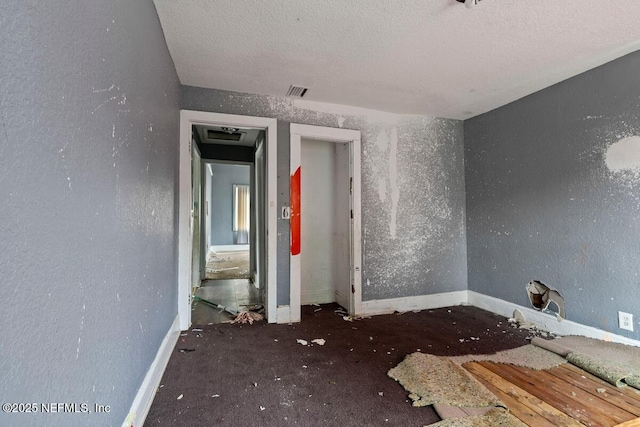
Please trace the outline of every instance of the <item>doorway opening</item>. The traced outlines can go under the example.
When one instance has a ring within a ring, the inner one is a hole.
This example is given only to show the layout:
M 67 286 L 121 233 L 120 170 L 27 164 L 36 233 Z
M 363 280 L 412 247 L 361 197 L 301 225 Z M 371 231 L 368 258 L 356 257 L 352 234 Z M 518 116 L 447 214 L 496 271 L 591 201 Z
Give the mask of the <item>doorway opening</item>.
M 256 188 L 263 188 L 264 176 L 256 172 L 258 164 L 265 160 L 261 154 L 265 140 L 265 131 L 261 129 L 220 125 L 192 125 L 194 155 L 192 170 L 194 176 L 192 180 L 194 193 L 194 238 L 192 264 L 194 268 L 193 281 L 192 324 L 197 325 L 217 324 L 234 319 L 237 313 L 250 310 L 262 311 L 265 298 L 259 271 L 264 263 L 260 242 L 264 238 L 258 230 L 264 229 L 264 198 L 256 193 Z M 195 188 L 202 182 L 201 188 Z
M 255 239 L 250 239 L 255 230 L 251 223 L 255 216 L 250 210 L 257 205 L 251 201 L 252 195 L 255 191 L 252 185 L 253 164 L 244 164 L 213 162 L 206 162 L 205 188 L 206 202 L 204 208 L 207 213 L 205 218 L 206 260 L 204 280 L 242 279 L 253 279 L 251 272 L 251 255 L 255 256 Z
M 227 320 L 220 314 L 259 304 L 263 304 L 268 322 L 276 322 L 275 276 L 275 256 L 276 246 L 275 233 L 268 234 L 269 229 L 276 230 L 275 202 L 276 164 L 276 120 L 270 119 L 182 110 L 181 115 L 180 171 L 179 256 L 178 311 L 181 329 L 188 329 L 192 323 L 202 325 Z M 197 305 L 203 301 L 209 301 L 220 307 L 227 307 L 233 310 L 216 310 L 209 304 Z
M 300 321 L 301 305 L 335 303 L 346 309 L 352 317 L 361 314 L 361 267 L 360 131 L 292 124 L 290 145 L 291 169 L 291 203 L 290 308 L 292 321 Z

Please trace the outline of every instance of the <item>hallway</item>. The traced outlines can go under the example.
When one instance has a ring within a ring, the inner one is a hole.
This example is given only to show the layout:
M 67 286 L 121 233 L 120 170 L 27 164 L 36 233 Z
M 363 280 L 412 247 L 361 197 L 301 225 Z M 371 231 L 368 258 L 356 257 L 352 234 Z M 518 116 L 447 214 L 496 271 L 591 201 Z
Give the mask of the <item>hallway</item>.
M 202 286 L 196 290 L 195 296 L 222 306 L 236 310 L 240 310 L 245 307 L 250 307 L 261 304 L 260 291 L 247 279 L 227 279 L 223 280 L 207 280 L 203 281 Z M 223 310 L 217 309 L 201 301 L 194 299 L 192 306 L 192 322 L 193 326 L 200 326 L 224 323 L 233 320 L 235 316 Z

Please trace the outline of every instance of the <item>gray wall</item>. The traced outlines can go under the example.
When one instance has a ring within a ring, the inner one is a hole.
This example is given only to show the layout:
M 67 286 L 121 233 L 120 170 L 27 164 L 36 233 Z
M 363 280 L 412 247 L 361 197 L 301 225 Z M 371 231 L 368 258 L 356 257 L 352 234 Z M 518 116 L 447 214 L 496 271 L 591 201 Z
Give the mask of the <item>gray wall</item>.
M 363 280 L 363 300 L 379 299 L 465 290 L 467 285 L 463 141 L 463 125 L 460 121 L 419 116 L 401 116 L 330 105 L 299 102 L 289 99 L 183 86 L 181 107 L 185 109 L 278 118 L 278 207 L 289 205 L 289 123 L 296 123 L 354 129 L 362 131 Z M 289 304 L 289 221 L 278 218 L 278 304 Z
M 0 222 L 0 397 L 3 402 L 70 402 L 111 405 L 109 414 L 0 414 L 0 425 L 67 426 L 120 426 L 161 343 L 177 313 L 175 208 L 179 126 L 179 83 L 151 0 L 91 2 L 72 0 L 51 2 L 7 0 L 0 7 Z
M 212 245 L 232 245 L 236 243 L 235 235 L 238 233 L 233 231 L 233 184 L 240 184 L 250 185 L 250 166 L 246 165 L 238 165 L 214 163 L 211 164 L 213 172 L 211 191 L 211 217 Z
M 634 53 L 464 123 L 465 139 L 469 289 L 523 305 L 529 306 L 524 287 L 529 280 L 538 279 L 549 286 L 558 289 L 565 299 L 568 319 L 639 340 L 640 264 L 640 105 L 640 53 Z M 617 168 L 616 160 L 607 156 L 608 149 L 622 139 L 635 136 L 635 147 L 623 147 L 623 160 L 636 169 Z M 617 310 L 635 314 L 637 332 L 629 333 L 617 328 Z

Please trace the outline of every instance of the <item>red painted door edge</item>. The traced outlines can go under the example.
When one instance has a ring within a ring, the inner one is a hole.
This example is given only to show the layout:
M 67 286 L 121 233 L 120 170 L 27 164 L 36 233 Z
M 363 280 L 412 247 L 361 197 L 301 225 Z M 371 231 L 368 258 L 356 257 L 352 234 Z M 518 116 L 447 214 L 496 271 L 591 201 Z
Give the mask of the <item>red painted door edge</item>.
M 296 255 L 300 254 L 301 248 L 301 185 L 301 169 L 299 166 L 291 177 L 290 184 L 290 191 L 291 215 L 290 219 L 291 237 L 291 255 Z

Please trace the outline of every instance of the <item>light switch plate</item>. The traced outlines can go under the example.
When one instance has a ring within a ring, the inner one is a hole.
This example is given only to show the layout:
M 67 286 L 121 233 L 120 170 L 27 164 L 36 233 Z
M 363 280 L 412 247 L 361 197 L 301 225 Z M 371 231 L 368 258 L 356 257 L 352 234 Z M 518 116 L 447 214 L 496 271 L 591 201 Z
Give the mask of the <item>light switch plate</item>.
M 283 208 L 282 206 L 282 211 L 281 218 L 284 219 L 290 219 L 290 207 L 286 206 L 284 206 Z

